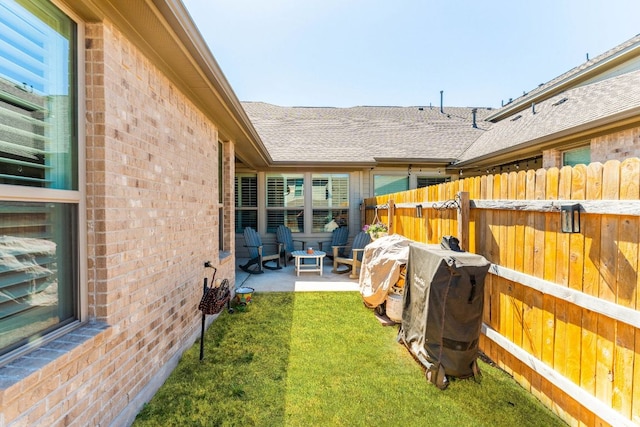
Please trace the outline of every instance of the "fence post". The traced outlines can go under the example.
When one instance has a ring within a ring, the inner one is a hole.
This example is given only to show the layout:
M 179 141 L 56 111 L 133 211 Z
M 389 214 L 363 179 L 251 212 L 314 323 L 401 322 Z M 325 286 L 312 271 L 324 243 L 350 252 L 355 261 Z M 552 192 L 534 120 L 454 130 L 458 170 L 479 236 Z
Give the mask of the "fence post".
M 458 192 L 460 206 L 457 212 L 457 222 L 458 228 L 457 232 L 460 243 L 461 248 L 466 251 L 469 249 L 469 223 L 470 207 L 469 192 Z
M 394 228 L 395 206 L 393 199 L 389 199 L 388 204 L 388 227 L 389 231 L 388 232 L 389 234 L 393 234 L 395 232 Z

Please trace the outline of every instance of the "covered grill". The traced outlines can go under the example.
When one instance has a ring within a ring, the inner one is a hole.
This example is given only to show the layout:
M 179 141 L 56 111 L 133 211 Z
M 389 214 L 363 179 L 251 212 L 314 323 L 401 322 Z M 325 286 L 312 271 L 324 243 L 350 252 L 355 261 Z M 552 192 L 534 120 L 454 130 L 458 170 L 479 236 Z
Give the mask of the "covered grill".
M 478 354 L 478 344 L 482 323 L 484 296 L 484 280 L 490 266 L 489 262 L 482 256 L 466 252 L 444 249 L 437 245 L 428 245 L 420 243 L 410 243 L 404 292 L 402 322 L 399 334 L 399 339 L 426 369 L 427 378 L 443 390 L 448 384 L 446 376 L 467 377 L 478 373 L 476 361 Z

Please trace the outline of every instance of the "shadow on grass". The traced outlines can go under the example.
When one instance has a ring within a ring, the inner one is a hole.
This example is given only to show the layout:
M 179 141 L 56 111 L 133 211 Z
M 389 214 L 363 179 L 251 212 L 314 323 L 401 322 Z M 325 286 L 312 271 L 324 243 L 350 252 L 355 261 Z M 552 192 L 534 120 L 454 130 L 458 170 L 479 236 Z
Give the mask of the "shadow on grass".
M 441 391 L 425 380 L 422 368 L 396 339 L 397 327 L 381 327 L 370 310 L 364 307 L 358 292 L 310 293 L 257 293 L 246 312 L 222 313 L 205 335 L 205 360 L 199 362 L 199 342 L 185 353 L 178 366 L 150 403 L 139 414 L 133 426 L 366 426 L 371 425 L 542 426 L 565 425 L 530 394 L 519 386 L 506 373 L 480 362 L 484 377 L 480 383 L 470 380 L 453 380 L 447 390 Z
M 254 293 L 253 300 L 244 312 L 237 309 L 233 314 L 223 311 L 207 330 L 205 337 L 204 361 L 199 361 L 199 341 L 185 353 L 174 371 L 161 388 L 136 418 L 134 426 L 163 426 L 284 425 L 284 416 L 287 366 L 293 310 L 294 293 L 274 293 L 267 296 Z

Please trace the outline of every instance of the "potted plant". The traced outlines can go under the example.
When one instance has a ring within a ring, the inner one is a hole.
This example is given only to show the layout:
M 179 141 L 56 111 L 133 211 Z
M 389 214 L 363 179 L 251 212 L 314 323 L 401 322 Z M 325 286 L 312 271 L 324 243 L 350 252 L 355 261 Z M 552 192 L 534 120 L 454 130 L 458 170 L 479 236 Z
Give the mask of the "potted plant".
M 363 231 L 368 233 L 373 241 L 381 237 L 388 235 L 388 229 L 387 225 L 379 221 L 374 223 L 363 227 Z

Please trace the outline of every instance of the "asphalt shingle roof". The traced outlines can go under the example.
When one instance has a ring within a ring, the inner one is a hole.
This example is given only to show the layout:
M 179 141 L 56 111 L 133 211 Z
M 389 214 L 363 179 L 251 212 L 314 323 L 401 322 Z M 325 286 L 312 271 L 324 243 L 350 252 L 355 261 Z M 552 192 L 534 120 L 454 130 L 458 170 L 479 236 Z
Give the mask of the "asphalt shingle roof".
M 459 158 L 461 162 L 469 161 L 553 138 L 559 135 L 573 133 L 579 128 L 618 119 L 623 115 L 636 115 L 640 113 L 640 70 L 571 89 L 535 105 L 535 115 L 532 108 L 519 112 L 495 124 L 489 131 L 482 134 Z
M 510 109 L 514 104 L 528 103 L 538 95 L 563 82 L 569 81 L 582 73 L 591 69 L 596 70 L 601 65 L 606 63 L 616 56 L 628 50 L 636 48 L 640 40 L 640 33 L 630 39 L 587 61 L 575 67 L 526 93 L 521 96 L 514 99 L 501 108 L 497 109 L 489 116 L 490 121 L 492 116 L 499 115 L 502 111 Z M 618 69 L 619 74 L 625 73 L 625 69 Z
M 366 106 L 347 108 L 319 107 L 284 107 L 258 102 L 243 102 L 242 105 L 274 161 L 289 163 L 372 163 L 382 159 L 396 159 L 400 160 L 415 159 L 455 159 L 476 139 L 492 125 L 482 120 L 491 112 L 485 108 L 478 108 L 476 119 L 479 128 L 472 127 L 472 108 L 462 107 L 445 107 L 443 114 L 437 107 L 374 107 Z
M 445 107 L 443 114 L 438 107 L 386 107 L 364 106 L 348 108 L 318 107 L 284 107 L 258 102 L 243 102 L 242 105 L 274 162 L 282 164 L 338 164 L 415 163 L 431 161 L 469 163 L 507 152 L 540 145 L 561 137 L 640 113 L 640 70 L 627 72 L 629 68 L 619 67 L 617 72 L 625 74 L 608 73 L 608 78 L 573 87 L 535 104 L 535 111 L 526 105 L 560 82 L 570 82 L 572 78 L 591 68 L 597 77 L 597 68 L 618 55 L 636 48 L 640 40 L 639 35 L 552 80 L 500 109 L 477 108 L 477 129 L 472 126 L 472 107 Z M 510 108 L 514 110 L 510 116 L 493 123 L 485 120 L 509 114 Z

